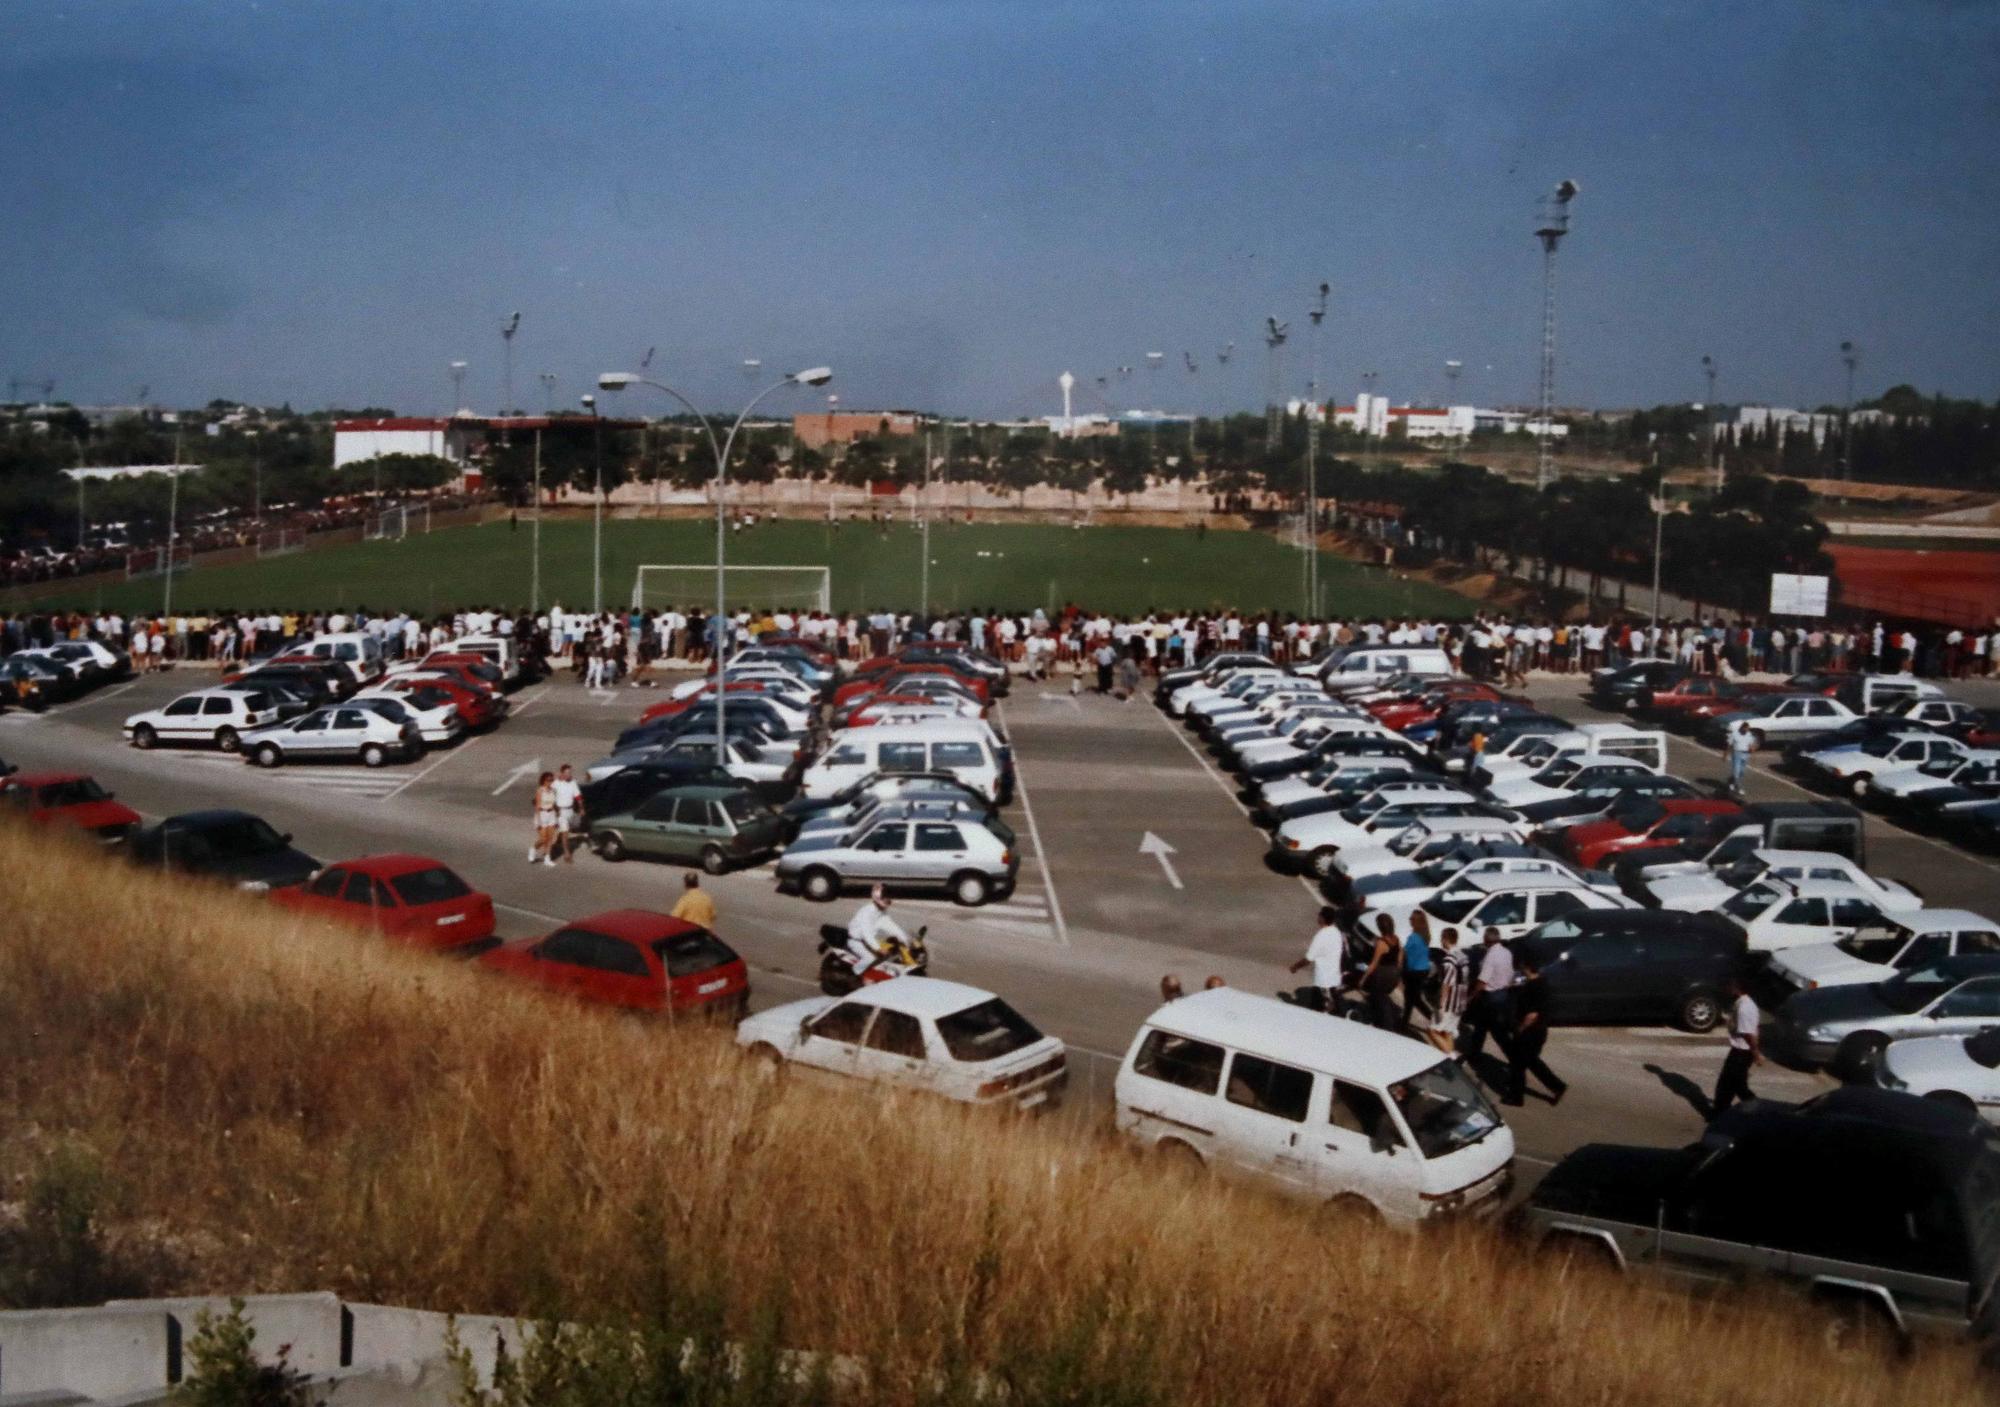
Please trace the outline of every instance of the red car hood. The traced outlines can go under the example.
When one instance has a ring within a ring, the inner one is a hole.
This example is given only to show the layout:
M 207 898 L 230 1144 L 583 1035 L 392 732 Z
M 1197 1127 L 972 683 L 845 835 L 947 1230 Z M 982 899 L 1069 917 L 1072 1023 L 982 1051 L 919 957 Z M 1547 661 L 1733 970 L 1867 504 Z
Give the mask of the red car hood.
M 73 825 L 85 829 L 95 830 L 111 826 L 137 824 L 141 818 L 133 809 L 114 799 L 105 800 L 35 811 L 35 819 L 44 823 Z

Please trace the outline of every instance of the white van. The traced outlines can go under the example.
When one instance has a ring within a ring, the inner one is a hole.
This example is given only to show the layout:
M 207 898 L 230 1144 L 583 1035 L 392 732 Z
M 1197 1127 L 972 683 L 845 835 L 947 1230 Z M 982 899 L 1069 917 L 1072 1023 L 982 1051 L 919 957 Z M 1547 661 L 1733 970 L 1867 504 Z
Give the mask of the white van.
M 1224 986 L 1162 1005 L 1138 1032 L 1114 1082 L 1118 1128 L 1143 1143 L 1212 1168 L 1269 1182 L 1308 1198 L 1373 1212 L 1392 1222 L 1415 1224 L 1441 1215 L 1498 1212 L 1512 1179 L 1513 1133 L 1460 1065 L 1423 1042 Z
M 1327 687 L 1406 674 L 1448 679 L 1454 672 L 1449 657 L 1443 649 L 1434 646 L 1388 645 L 1355 645 L 1335 654 L 1320 672 L 1321 679 Z
M 511 685 L 519 682 L 521 673 L 520 657 L 511 638 L 496 636 L 468 635 L 448 642 L 442 652 L 478 655 L 493 664 L 500 672 L 504 684 Z
M 339 664 L 347 668 L 359 686 L 366 686 L 381 678 L 385 671 L 381 642 L 374 635 L 363 632 L 347 632 L 335 634 L 317 634 L 309 641 L 292 645 L 281 653 L 280 661 L 303 659 Z
M 992 730 L 982 720 L 938 720 L 851 728 L 833 734 L 826 749 L 800 777 L 800 794 L 815 799 L 830 797 L 873 773 L 946 772 L 989 799 L 1004 803 L 1010 792 L 1011 764 Z

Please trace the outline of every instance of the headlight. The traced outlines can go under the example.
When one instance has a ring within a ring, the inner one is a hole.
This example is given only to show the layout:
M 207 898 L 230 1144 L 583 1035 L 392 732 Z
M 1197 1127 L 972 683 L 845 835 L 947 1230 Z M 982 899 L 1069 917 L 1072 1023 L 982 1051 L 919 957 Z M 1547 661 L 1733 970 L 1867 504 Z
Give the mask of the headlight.
M 261 880 L 249 880 L 240 882 L 238 886 L 240 890 L 252 893 L 258 893 L 267 892 L 270 887 L 269 883 Z
M 1280 837 L 1285 848 L 1295 850 L 1300 848 L 1300 843 L 1296 838 L 1290 837 Z
M 1809 1028 L 1805 1033 L 1808 1040 L 1815 1042 L 1827 1042 L 1835 1039 L 1835 1034 L 1829 1027 L 1820 1026 Z

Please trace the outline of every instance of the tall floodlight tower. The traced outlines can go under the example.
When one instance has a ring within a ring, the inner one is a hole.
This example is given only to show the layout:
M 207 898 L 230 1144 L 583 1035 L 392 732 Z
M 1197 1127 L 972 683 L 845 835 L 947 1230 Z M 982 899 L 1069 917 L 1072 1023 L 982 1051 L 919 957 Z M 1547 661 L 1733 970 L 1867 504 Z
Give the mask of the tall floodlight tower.
M 454 386 L 452 416 L 458 416 L 464 408 L 463 385 L 468 363 L 461 360 L 449 363 L 449 372 Z
M 1149 390 L 1153 404 L 1149 418 L 1148 443 L 1149 462 L 1152 468 L 1158 468 L 1158 438 L 1160 422 L 1163 411 L 1159 396 L 1160 373 L 1164 364 L 1164 353 L 1157 351 L 1150 351 L 1145 354 L 1145 360 L 1149 373 Z
M 1323 280 L 1317 287 L 1315 300 L 1309 312 L 1312 338 L 1307 420 L 1307 450 L 1305 474 L 1306 619 L 1314 619 L 1318 613 L 1317 492 L 1316 475 L 1322 413 L 1321 370 L 1321 328 L 1328 309 L 1331 285 Z
M 1190 387 L 1187 442 L 1188 462 L 1191 473 L 1194 462 L 1196 443 L 1196 427 L 1199 416 L 1196 408 L 1199 403 L 1199 397 L 1191 381 Z M 1197 377 L 1199 370 L 1199 364 L 1191 350 L 1184 349 L 1182 356 L 1185 369 L 1191 378 Z
M 554 412 L 554 403 L 555 389 L 558 379 L 555 374 L 547 372 L 538 373 L 538 379 L 543 386 L 545 402 L 545 414 L 552 416 Z
M 1062 395 L 1063 408 L 1062 433 L 1067 436 L 1073 436 L 1075 432 L 1074 428 L 1072 395 L 1075 379 L 1070 371 L 1066 370 L 1058 376 L 1058 382 Z
M 1858 346 L 1853 341 L 1844 341 L 1839 345 L 1846 372 L 1845 395 L 1843 422 L 1842 474 L 1843 481 L 1852 477 L 1852 422 L 1855 388 L 1855 377 L 1860 354 Z
M 1558 184 L 1546 202 L 1536 233 L 1544 252 L 1544 289 L 1540 392 L 1540 418 L 1537 429 L 1537 488 L 1546 488 L 1553 476 L 1551 433 L 1555 400 L 1556 272 L 1556 254 L 1560 243 L 1569 230 L 1569 207 L 1579 189 L 1575 182 L 1567 179 Z
M 1701 362 L 1706 382 L 1706 399 L 1704 403 L 1704 413 L 1706 421 L 1706 447 L 1709 463 L 1712 490 L 1719 493 L 1723 486 L 1723 470 L 1717 447 L 1717 415 L 1716 392 L 1718 369 L 1713 356 L 1703 355 Z
M 1282 411 L 1282 349 L 1288 337 L 1289 325 L 1267 316 L 1266 340 L 1268 355 L 1268 382 L 1266 438 L 1267 446 L 1273 446 L 1278 442 Z
M 502 325 L 501 332 L 503 343 L 503 390 L 501 412 L 502 416 L 510 416 L 516 413 L 516 407 L 514 403 L 512 342 L 518 329 L 521 318 L 520 312 L 516 311 Z
M 1463 369 L 1462 360 L 1451 359 L 1444 362 L 1444 370 L 1447 383 L 1446 402 L 1447 408 L 1456 403 L 1458 381 Z

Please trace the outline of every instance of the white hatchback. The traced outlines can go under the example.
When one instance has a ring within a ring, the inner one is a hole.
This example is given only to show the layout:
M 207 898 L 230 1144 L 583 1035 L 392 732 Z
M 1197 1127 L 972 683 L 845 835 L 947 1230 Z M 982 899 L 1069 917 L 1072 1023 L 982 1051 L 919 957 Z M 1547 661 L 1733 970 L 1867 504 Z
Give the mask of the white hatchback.
M 261 690 L 226 687 L 200 690 L 184 695 L 159 708 L 134 714 L 124 720 L 123 733 L 133 746 L 145 751 L 163 743 L 191 743 L 216 747 L 225 752 L 237 752 L 246 733 L 274 722 L 281 716 L 276 698 Z
M 995 994 L 959 983 L 917 975 L 864 986 L 846 997 L 807 999 L 778 1006 L 744 1019 L 736 1029 L 737 1044 L 764 1058 L 841 1076 L 864 1079 L 973 1104 L 1007 1104 L 1024 1109 L 1047 1109 L 1059 1103 L 1067 1081 L 1066 1050 L 1060 1039 L 1046 1035 Z
M 292 761 L 358 761 L 371 768 L 411 758 L 421 750 L 421 742 L 412 726 L 350 702 L 318 709 L 285 723 L 269 726 L 244 735 L 242 746 L 244 758 L 256 765 L 272 769 Z

